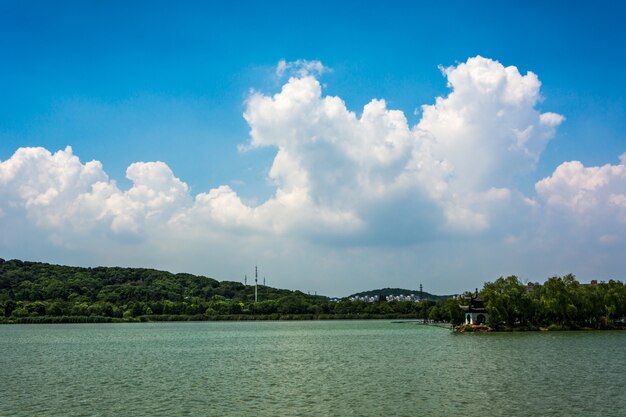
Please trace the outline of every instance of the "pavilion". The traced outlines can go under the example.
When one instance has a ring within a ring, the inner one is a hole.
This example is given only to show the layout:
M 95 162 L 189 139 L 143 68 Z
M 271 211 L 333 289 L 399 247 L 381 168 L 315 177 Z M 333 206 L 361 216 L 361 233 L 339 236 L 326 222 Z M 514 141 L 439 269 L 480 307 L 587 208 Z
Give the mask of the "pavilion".
M 465 324 L 478 325 L 485 324 L 488 318 L 488 314 L 483 301 L 479 296 L 477 288 L 475 294 L 469 299 L 469 304 L 464 306 L 462 305 L 459 307 L 463 310 L 465 317 Z

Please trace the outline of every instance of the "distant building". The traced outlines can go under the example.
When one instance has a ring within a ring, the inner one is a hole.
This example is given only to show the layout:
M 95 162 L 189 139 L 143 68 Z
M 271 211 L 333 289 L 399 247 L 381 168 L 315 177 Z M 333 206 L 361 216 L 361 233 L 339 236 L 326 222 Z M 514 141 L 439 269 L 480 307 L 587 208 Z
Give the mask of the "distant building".
M 357 301 L 366 302 L 372 303 L 380 301 L 380 298 L 377 296 L 354 296 L 349 298 L 349 301 L 353 301 L 353 302 Z
M 377 296 L 353 296 L 349 298 L 349 301 L 357 301 L 373 303 L 377 302 L 388 301 L 401 301 L 418 302 L 422 301 L 419 295 L 412 294 L 406 295 L 405 294 L 395 295 L 393 294 L 385 296 L 381 294 Z
M 460 307 L 463 311 L 465 316 L 465 324 L 470 324 L 474 325 L 485 324 L 488 318 L 488 314 L 484 305 L 483 300 L 479 297 L 477 288 L 475 293 L 469 300 L 469 304 L 464 306 L 465 305 L 460 305 Z

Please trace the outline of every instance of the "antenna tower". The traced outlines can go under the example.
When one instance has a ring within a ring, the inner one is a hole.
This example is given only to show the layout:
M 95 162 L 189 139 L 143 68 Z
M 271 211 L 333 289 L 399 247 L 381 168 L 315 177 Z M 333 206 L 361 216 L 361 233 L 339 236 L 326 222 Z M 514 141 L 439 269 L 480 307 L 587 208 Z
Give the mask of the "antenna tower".
M 258 285 L 258 268 L 255 264 L 255 302 L 259 301 L 258 300 L 257 283 Z

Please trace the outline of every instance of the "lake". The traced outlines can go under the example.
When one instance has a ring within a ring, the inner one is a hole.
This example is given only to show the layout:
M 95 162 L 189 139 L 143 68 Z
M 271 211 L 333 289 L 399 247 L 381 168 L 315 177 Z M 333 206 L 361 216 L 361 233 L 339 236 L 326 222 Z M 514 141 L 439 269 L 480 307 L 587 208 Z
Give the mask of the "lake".
M 102 324 L 0 325 L 0 416 L 381 416 L 626 416 L 626 332 L 575 332 L 456 334 L 441 328 L 386 321 L 314 321 L 306 322 L 211 322 Z

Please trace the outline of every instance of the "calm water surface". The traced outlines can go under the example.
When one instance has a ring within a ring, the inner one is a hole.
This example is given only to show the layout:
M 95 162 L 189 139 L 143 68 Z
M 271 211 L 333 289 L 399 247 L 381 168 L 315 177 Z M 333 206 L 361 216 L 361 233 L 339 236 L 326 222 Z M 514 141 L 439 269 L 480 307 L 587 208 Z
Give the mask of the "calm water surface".
M 626 416 L 626 332 L 577 332 L 458 335 L 444 329 L 383 321 L 328 321 L 320 322 L 168 323 L 126 324 L 0 325 L 0 416 L 336 416 Z

